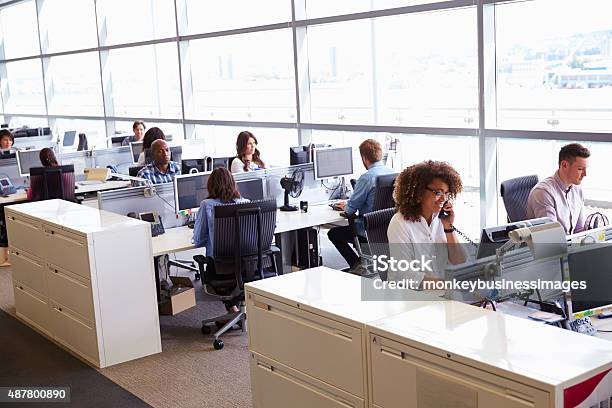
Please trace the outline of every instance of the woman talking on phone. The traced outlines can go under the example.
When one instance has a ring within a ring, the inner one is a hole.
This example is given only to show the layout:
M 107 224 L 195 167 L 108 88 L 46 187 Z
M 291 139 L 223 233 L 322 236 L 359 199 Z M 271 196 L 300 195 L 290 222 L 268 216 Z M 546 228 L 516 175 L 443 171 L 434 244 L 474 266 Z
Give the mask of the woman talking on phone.
M 415 285 L 420 285 L 423 280 L 435 280 L 444 278 L 444 270 L 447 264 L 457 264 L 465 262 L 466 257 L 454 229 L 455 214 L 452 202 L 462 190 L 462 183 L 458 172 L 446 162 L 434 161 L 430 160 L 407 167 L 397 178 L 394 193 L 397 213 L 391 219 L 387 232 L 391 256 L 398 260 L 418 260 L 424 263 L 418 272 L 412 267 L 408 270 L 388 270 L 388 280 L 412 279 Z

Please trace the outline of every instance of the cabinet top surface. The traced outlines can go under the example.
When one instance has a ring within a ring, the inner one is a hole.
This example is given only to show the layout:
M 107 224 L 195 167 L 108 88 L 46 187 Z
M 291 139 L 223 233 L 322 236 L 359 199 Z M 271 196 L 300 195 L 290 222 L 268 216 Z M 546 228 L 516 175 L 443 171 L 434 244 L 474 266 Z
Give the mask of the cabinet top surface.
M 371 332 L 399 342 L 408 339 L 442 350 L 551 384 L 559 384 L 577 377 L 589 371 L 607 365 L 609 369 L 612 361 L 612 342 L 596 338 L 506 314 L 452 301 L 453 302 L 432 302 L 422 303 L 418 308 L 388 317 L 369 324 Z
M 62 200 L 55 199 L 42 201 L 19 204 L 8 207 L 7 209 L 20 213 L 27 216 L 41 219 L 48 222 L 60 225 L 69 229 L 84 233 L 88 233 L 122 228 L 130 226 L 140 225 L 144 222 L 117 214 Z
M 444 301 L 440 296 L 444 292 L 411 292 L 410 297 L 413 301 L 362 301 L 362 284 L 369 284 L 372 280 L 363 278 L 344 272 L 325 267 L 318 267 L 287 274 L 247 284 L 247 291 L 274 299 L 283 302 L 287 301 L 306 305 L 317 310 L 359 323 L 365 323 L 413 309 L 425 301 L 439 300 Z

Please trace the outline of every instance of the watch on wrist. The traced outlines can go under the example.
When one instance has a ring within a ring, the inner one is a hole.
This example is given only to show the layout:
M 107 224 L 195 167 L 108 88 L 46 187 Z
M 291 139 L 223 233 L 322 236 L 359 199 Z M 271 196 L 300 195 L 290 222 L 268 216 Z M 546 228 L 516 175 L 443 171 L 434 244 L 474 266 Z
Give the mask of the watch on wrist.
M 451 225 L 451 228 L 447 229 L 448 228 L 444 228 L 444 232 L 447 233 L 453 233 L 455 231 L 454 226 Z

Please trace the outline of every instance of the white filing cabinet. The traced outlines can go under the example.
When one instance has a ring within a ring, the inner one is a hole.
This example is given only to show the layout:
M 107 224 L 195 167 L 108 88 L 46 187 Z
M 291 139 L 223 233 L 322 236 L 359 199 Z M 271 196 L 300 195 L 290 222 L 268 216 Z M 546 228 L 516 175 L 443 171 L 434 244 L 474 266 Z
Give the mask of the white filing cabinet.
M 49 200 L 9 206 L 5 209 L 10 255 L 12 264 L 16 312 L 18 317 L 82 358 L 98 367 L 104 367 L 156 353 L 161 352 L 161 344 L 149 223 L 61 200 Z
M 252 283 L 246 285 L 249 346 L 251 354 L 251 373 L 253 404 L 255 408 L 294 407 L 367 407 L 366 335 L 365 324 L 383 317 L 400 313 L 419 306 L 422 302 L 361 302 L 361 278 L 325 267 L 318 267 Z M 413 292 L 416 299 L 435 299 L 438 294 Z
M 564 403 L 564 393 L 570 387 L 608 371 L 608 379 L 599 383 L 599 389 L 579 407 L 608 407 L 612 393 L 612 342 L 456 302 L 432 302 L 423 308 L 388 317 L 368 325 L 372 407 L 385 408 L 428 408 L 450 406 L 473 408 L 576 407 Z

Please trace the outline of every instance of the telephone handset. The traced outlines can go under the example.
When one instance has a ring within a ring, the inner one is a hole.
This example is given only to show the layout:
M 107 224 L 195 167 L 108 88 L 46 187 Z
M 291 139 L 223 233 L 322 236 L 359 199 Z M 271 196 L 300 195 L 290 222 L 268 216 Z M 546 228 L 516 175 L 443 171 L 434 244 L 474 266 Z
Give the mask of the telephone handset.
M 139 218 L 143 221 L 147 221 L 147 222 L 151 223 L 151 233 L 153 237 L 160 235 L 165 233 L 164 227 L 161 218 L 157 212 L 145 212 L 139 214 Z
M 461 236 L 468 242 L 472 245 L 477 248 L 479 244 L 477 244 L 464 233 L 456 228 L 455 226 L 452 226 L 452 228 L 455 232 Z M 448 202 L 449 201 L 446 201 L 443 206 L 443 207 L 438 214 L 438 218 L 441 219 L 445 219 L 449 217 L 450 217 L 450 212 L 444 210 L 444 208 Z

